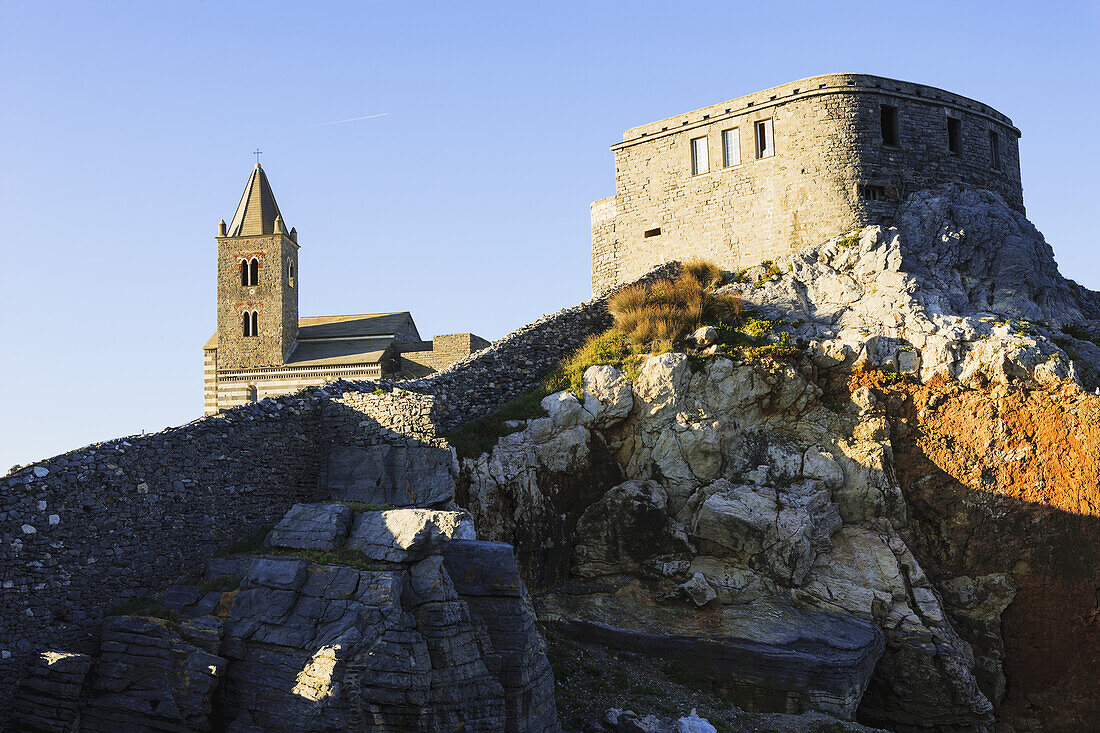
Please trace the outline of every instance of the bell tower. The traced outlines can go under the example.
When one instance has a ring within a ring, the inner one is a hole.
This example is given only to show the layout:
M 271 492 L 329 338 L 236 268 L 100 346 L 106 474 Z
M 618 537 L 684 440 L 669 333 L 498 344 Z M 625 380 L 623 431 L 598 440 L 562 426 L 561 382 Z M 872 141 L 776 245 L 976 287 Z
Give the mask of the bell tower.
M 264 170 L 258 162 L 251 174 L 231 223 L 227 227 L 223 219 L 219 224 L 218 241 L 217 330 L 217 360 L 219 369 L 281 366 L 294 348 L 298 330 L 298 248 L 296 230 L 287 231 Z

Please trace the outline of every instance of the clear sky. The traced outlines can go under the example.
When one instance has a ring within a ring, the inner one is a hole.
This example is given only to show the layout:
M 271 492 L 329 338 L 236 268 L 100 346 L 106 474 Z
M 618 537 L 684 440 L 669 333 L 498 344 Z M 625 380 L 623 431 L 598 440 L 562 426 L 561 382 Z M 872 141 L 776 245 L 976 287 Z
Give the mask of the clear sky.
M 1027 212 L 1053 245 L 1064 274 L 1100 290 L 1096 228 L 1100 103 L 1100 5 L 1094 2 L 564 2 L 65 2 L 0 0 L 0 214 L 2 250 L 0 397 L 0 470 L 107 438 L 184 423 L 202 414 L 202 345 L 215 329 L 215 236 L 218 219 L 231 219 L 258 147 L 287 225 L 299 229 L 302 315 L 411 310 L 423 336 L 469 330 L 491 339 L 588 296 L 589 288 L 589 202 L 613 193 L 612 145 L 624 129 L 806 76 L 837 71 L 864 72 L 934 85 L 979 99 L 1008 114 L 1024 133 L 1020 143 Z

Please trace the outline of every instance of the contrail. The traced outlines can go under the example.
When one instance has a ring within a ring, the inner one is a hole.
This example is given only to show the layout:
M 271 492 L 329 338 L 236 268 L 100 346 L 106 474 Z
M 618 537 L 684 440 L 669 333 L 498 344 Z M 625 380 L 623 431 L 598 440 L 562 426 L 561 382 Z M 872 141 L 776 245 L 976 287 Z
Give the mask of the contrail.
M 387 116 L 391 113 L 381 113 L 357 117 L 311 125 L 311 127 L 315 127 L 331 125 L 363 120 L 385 116 Z

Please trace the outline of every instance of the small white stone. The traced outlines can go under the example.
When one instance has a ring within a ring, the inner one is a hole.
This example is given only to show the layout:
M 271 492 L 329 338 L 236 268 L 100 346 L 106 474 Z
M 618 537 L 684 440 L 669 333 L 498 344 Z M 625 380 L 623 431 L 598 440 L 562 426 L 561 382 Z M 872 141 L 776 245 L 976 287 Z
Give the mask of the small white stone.
M 47 502 L 43 500 L 40 500 L 37 505 L 39 511 L 43 511 L 46 510 L 47 506 Z
M 4 589 L 9 589 L 14 587 L 14 581 L 10 580 L 7 580 L 2 583 Z
M 34 527 L 28 524 L 22 524 L 22 531 L 26 534 L 31 535 L 29 534 L 34 534 L 38 531 Z
M 35 467 L 33 470 L 34 475 L 39 478 L 44 477 L 50 473 L 48 469 L 44 467 Z
M 4 651 L 0 651 L 0 658 L 7 659 L 11 657 L 12 656 L 11 652 L 7 650 L 2 650 Z
M 55 526 L 59 524 L 60 520 L 59 515 L 55 514 L 50 514 L 48 517 L 48 521 L 51 526 Z

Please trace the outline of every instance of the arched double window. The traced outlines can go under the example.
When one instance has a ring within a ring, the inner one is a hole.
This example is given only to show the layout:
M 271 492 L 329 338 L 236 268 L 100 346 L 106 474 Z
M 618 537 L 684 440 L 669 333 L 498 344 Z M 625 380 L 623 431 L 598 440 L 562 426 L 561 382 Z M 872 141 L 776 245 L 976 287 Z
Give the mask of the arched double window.
M 258 311 L 246 311 L 242 313 L 242 332 L 243 336 L 248 337 L 258 336 Z
M 259 262 L 257 258 L 253 258 L 250 260 L 241 260 L 240 265 L 241 286 L 253 286 L 258 285 L 258 274 Z

